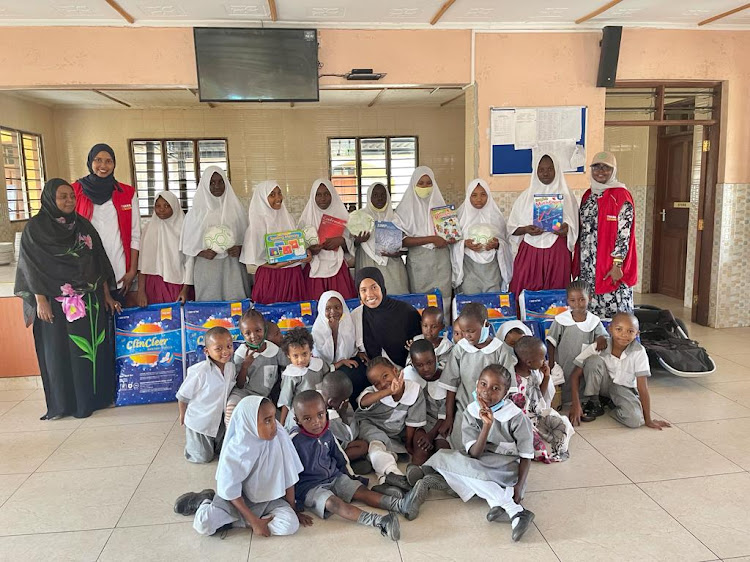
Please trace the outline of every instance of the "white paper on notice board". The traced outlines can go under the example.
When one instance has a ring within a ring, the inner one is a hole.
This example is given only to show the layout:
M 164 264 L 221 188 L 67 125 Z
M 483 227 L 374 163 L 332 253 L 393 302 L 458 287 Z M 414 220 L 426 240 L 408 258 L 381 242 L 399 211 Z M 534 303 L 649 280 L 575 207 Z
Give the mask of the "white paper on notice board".
M 537 109 L 533 108 L 520 108 L 515 110 L 515 149 L 525 149 L 534 148 L 537 144 Z
M 537 110 L 537 139 L 539 143 L 548 141 L 569 140 L 575 141 L 581 137 L 581 122 L 580 109 L 574 108 L 563 107 L 561 108 L 541 108 Z
M 491 145 L 511 145 L 515 144 L 515 110 L 508 110 L 506 111 L 493 111 L 491 114 Z
M 572 164 L 571 159 L 574 154 L 576 147 L 575 140 L 560 140 L 540 142 L 534 151 L 536 157 L 542 154 L 550 154 L 555 157 L 563 172 L 575 172 L 577 167 Z

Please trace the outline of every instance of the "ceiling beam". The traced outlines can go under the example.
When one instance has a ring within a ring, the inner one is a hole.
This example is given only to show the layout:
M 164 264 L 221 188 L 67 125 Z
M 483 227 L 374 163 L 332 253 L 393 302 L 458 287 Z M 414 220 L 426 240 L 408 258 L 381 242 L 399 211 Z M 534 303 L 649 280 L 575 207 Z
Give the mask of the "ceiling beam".
M 119 5 L 117 1 L 113 0 L 105 0 L 107 4 L 111 7 L 130 24 L 134 24 L 135 20 L 126 10 Z
M 277 6 L 276 5 L 276 0 L 268 0 L 268 4 L 270 15 L 271 21 L 276 22 L 278 18 Z
M 379 91 L 377 95 L 368 103 L 368 108 L 373 106 L 382 95 L 386 92 L 387 88 L 383 88 L 383 89 Z
M 576 20 L 575 21 L 576 24 L 580 24 L 589 20 L 610 9 L 620 3 L 623 0 L 612 0 L 599 8 L 595 10 Z
M 456 0 L 446 0 L 437 12 L 430 21 L 430 25 L 435 25 L 442 17 L 449 8 L 454 4 Z
M 131 105 L 99 90 L 94 89 L 93 92 L 110 100 L 129 108 L 131 107 Z
M 748 3 L 733 9 L 716 15 L 706 19 L 698 23 L 697 25 L 700 26 L 706 25 L 715 21 L 747 9 L 750 8 L 750 3 Z

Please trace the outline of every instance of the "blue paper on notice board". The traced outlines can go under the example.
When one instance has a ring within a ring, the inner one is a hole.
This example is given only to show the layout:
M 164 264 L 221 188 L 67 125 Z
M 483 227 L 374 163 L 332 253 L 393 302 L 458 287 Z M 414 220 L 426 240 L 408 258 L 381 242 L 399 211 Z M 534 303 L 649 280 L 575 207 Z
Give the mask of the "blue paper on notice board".
M 552 319 L 557 315 L 568 310 L 567 301 L 567 294 L 565 289 L 558 289 L 554 290 L 530 291 L 525 290 L 520 293 L 519 305 L 522 320 L 545 319 Z
M 203 352 L 205 332 L 211 328 L 219 326 L 227 328 L 233 336 L 236 348 L 245 341 L 239 330 L 239 322 L 244 311 L 252 306 L 248 298 L 240 301 L 227 301 L 187 302 L 184 308 L 185 330 L 185 344 L 186 368 L 204 359 L 205 356 Z
M 317 316 L 317 301 L 301 301 L 303 302 L 282 303 L 267 305 L 256 304 L 254 308 L 262 314 L 266 320 L 276 323 L 279 327 L 282 333 L 285 334 L 292 329 L 300 327 L 304 327 L 310 330 Z
M 130 308 L 117 315 L 115 321 L 116 370 L 118 379 L 116 406 L 169 402 L 176 400 L 175 395 L 182 382 L 184 373 L 181 307 L 179 303 L 153 305 L 143 308 Z

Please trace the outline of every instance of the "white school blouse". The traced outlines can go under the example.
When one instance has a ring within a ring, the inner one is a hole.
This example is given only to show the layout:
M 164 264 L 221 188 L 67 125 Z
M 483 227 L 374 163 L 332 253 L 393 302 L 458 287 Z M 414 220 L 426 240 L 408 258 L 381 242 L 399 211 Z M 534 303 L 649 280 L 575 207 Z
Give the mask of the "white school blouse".
M 230 361 L 225 365 L 223 373 L 209 358 L 205 360 L 189 368 L 185 379 L 178 391 L 176 396 L 179 401 L 188 403 L 184 421 L 186 427 L 198 433 L 213 437 L 217 435 L 229 395 L 236 384 L 236 371 L 234 363 Z
M 94 204 L 90 222 L 100 236 L 105 252 L 113 268 L 118 289 L 123 285 L 119 281 L 126 272 L 126 258 L 120 234 L 117 212 L 111 199 L 101 205 Z M 131 249 L 140 250 L 140 236 L 141 232 L 140 221 L 140 211 L 137 194 L 134 194 L 131 203 Z
M 611 380 L 616 384 L 630 388 L 637 389 L 637 378 L 651 375 L 649 362 L 646 350 L 638 341 L 633 341 L 623 350 L 620 359 L 611 354 L 612 343 L 610 339 L 606 348 L 600 352 L 596 351 L 596 343 L 589 345 L 576 357 L 574 364 L 579 367 L 583 367 L 584 361 L 594 355 L 599 355 L 604 362 Z

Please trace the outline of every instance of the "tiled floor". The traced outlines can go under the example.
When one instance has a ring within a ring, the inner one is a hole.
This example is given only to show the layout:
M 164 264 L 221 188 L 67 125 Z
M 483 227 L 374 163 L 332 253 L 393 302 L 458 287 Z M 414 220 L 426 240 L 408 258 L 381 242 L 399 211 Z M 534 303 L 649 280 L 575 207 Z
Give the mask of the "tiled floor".
M 718 373 L 705 378 L 687 379 L 656 373 L 650 382 L 654 414 L 676 425 L 662 432 L 646 429 L 630 430 L 605 417 L 583 427 L 572 440 L 570 461 L 554 465 L 533 465 L 525 505 L 536 513 L 535 525 L 519 544 L 511 543 L 509 525 L 485 522 L 486 504 L 474 500 L 466 504 L 442 496 L 430 499 L 415 522 L 402 521 L 402 539 L 395 544 L 369 530 L 333 517 L 287 538 L 255 538 L 248 531 L 234 530 L 224 539 L 199 537 L 192 529 L 189 519 L 173 514 L 172 503 L 180 493 L 212 486 L 216 464 L 195 466 L 182 458 L 184 434 L 176 422 L 175 404 L 127 407 L 102 411 L 85 420 L 38 421 L 44 411 L 43 394 L 36 389 L 0 391 L 0 560 L 17 561 L 40 560 L 166 560 L 190 554 L 193 559 L 240 560 L 332 560 L 350 558 L 381 561 L 464 560 L 477 557 L 507 560 L 660 560 L 691 561 L 750 558 L 750 395 L 749 328 L 719 331 L 690 325 L 691 334 L 708 348 L 718 365 Z M 690 318 L 673 300 L 645 295 L 640 301 L 671 307 L 679 316 Z

